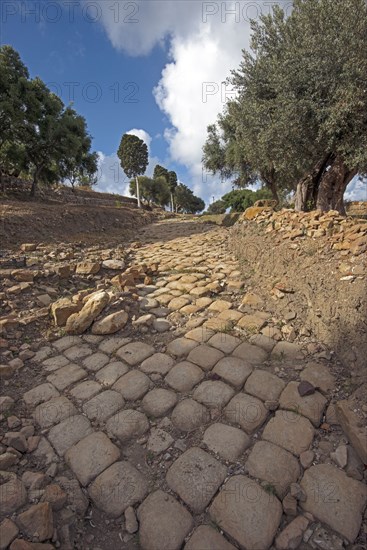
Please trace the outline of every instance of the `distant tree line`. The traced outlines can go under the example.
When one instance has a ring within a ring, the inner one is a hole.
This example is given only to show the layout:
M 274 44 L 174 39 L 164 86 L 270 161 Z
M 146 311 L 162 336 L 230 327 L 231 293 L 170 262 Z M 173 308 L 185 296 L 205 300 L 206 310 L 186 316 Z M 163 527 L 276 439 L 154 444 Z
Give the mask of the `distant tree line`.
M 71 185 L 93 185 L 96 181 L 97 162 L 98 157 L 96 152 L 91 152 L 92 139 L 88 132 L 85 119 L 74 110 L 71 105 L 65 106 L 60 98 L 49 90 L 43 81 L 38 77 L 31 79 L 27 68 L 16 51 L 9 45 L 0 46 L 0 178 L 6 176 L 23 177 L 32 181 L 31 196 L 35 196 L 39 182 L 47 184 L 62 181 L 69 181 Z
M 228 193 L 222 196 L 222 198 L 210 204 L 207 210 L 208 213 L 213 214 L 224 214 L 229 208 L 231 212 L 241 212 L 254 205 L 256 201 L 264 199 L 272 199 L 272 193 L 265 187 L 255 191 L 248 189 L 235 189 Z
M 129 189 L 131 194 L 137 197 L 138 205 L 140 207 L 142 198 L 148 205 L 155 204 L 164 208 L 169 206 L 172 212 L 196 213 L 202 211 L 205 207 L 204 201 L 194 195 L 191 189 L 182 183 L 179 183 L 176 172 L 170 171 L 164 167 L 157 164 L 154 169 L 153 176 L 149 177 L 144 175 L 148 165 L 148 149 L 143 140 L 136 136 L 131 134 L 123 134 L 117 154 L 120 160 L 121 166 L 127 176 L 131 178 Z
M 207 139 L 203 149 L 203 162 L 206 169 L 225 178 L 232 178 L 235 185 L 245 187 L 257 182 L 269 190 L 276 201 L 281 193 L 294 193 L 295 209 L 304 211 L 316 208 L 326 211 L 334 208 L 344 215 L 343 197 L 347 186 L 356 175 L 365 176 L 367 172 L 367 7 L 365 0 L 294 0 L 291 14 L 287 18 L 280 7 L 274 7 L 272 14 L 261 17 L 259 22 L 252 21 L 251 51 L 243 51 L 242 61 L 238 69 L 233 71 L 228 81 L 236 92 L 236 97 L 227 102 L 216 123 L 209 126 Z

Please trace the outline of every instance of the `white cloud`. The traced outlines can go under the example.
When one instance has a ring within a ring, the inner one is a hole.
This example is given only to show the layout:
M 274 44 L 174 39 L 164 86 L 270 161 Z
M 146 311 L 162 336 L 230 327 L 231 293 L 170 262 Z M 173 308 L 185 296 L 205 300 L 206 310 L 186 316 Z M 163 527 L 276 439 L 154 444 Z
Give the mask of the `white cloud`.
M 125 133 L 136 136 L 142 140 L 143 141 L 144 141 L 148 148 L 149 151 L 151 141 L 152 139 L 148 132 L 142 129 L 132 129 L 128 131 Z
M 347 187 L 346 191 L 344 196 L 345 200 L 352 201 L 367 201 L 367 178 L 361 180 L 357 175 Z
M 208 124 L 215 122 L 218 113 L 222 111 L 226 98 L 231 97 L 231 90 L 224 83 L 231 70 L 238 67 L 242 56 L 242 49 L 248 47 L 250 34 L 250 19 L 258 19 L 260 15 L 269 13 L 273 5 L 282 5 L 287 12 L 292 8 L 292 2 L 287 0 L 205 2 L 182 0 L 139 0 L 129 3 L 112 0 L 99 0 L 102 16 L 101 21 L 107 35 L 115 48 L 133 56 L 148 55 L 156 45 L 167 47 L 168 61 L 153 92 L 160 108 L 168 118 L 170 124 L 163 133 L 169 147 L 170 160 L 186 167 L 190 177 L 185 183 L 209 203 L 231 189 L 230 182 L 220 182 L 219 178 L 202 173 L 201 157 Z

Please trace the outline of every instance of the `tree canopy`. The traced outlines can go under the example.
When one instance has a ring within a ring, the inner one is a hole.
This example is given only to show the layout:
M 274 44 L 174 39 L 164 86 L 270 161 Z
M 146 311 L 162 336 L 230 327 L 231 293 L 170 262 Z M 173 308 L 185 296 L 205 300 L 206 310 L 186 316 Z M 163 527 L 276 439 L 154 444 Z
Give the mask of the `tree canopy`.
M 168 205 L 170 201 L 170 191 L 166 179 L 162 176 L 154 178 L 150 178 L 146 176 L 138 176 L 140 195 L 142 199 L 146 201 L 149 205 L 153 203 L 162 207 L 164 207 Z M 137 192 L 136 179 L 132 179 L 130 182 L 129 190 L 132 195 L 136 196 Z
M 194 195 L 193 191 L 188 187 L 181 183 L 177 185 L 175 192 L 175 197 L 176 211 L 181 212 L 193 214 L 197 213 L 205 209 L 205 202 L 200 198 Z
M 58 96 L 51 92 L 39 77 L 30 80 L 28 71 L 17 52 L 9 45 L 0 46 L 0 175 L 19 176 L 21 173 L 32 179 L 32 196 L 36 193 L 38 181 L 46 183 L 68 180 L 73 184 L 83 180 L 92 182 L 97 168 L 97 154 L 90 151 L 92 139 L 87 130 L 85 119 L 77 113 L 70 105 L 66 107 Z
M 233 71 L 229 81 L 236 91 L 236 97 L 227 103 L 216 124 L 208 127 L 208 137 L 203 150 L 203 161 L 206 169 L 226 177 L 235 177 L 235 183 L 247 185 L 256 179 L 268 188 L 277 199 L 279 192 L 296 191 L 296 209 L 319 208 L 323 210 L 336 209 L 344 214 L 343 195 L 348 184 L 357 173 L 367 173 L 367 8 L 365 0 L 347 0 L 340 2 L 329 0 L 293 0 L 293 10 L 287 19 L 280 7 L 275 7 L 272 14 L 261 17 L 259 22 L 252 22 L 251 51 L 243 51 L 242 61 L 238 69 Z
M 124 134 L 121 139 L 120 145 L 117 154 L 120 160 L 121 166 L 125 173 L 129 178 L 133 177 L 136 181 L 136 194 L 139 208 L 141 206 L 140 201 L 139 183 L 138 176 L 145 173 L 148 163 L 148 147 L 139 137 L 129 134 Z

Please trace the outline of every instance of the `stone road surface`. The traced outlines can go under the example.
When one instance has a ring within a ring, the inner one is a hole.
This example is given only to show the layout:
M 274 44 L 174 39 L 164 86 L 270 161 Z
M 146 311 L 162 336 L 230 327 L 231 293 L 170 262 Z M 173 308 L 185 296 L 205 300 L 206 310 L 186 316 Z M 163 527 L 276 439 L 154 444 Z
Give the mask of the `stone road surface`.
M 367 496 L 364 480 L 343 456 L 345 449 L 352 453 L 341 430 L 336 427 L 336 439 L 330 441 L 327 431 L 319 426 L 328 421 L 332 426 L 332 409 L 328 407 L 336 382 L 325 361 L 308 344 L 274 340 L 262 332 L 268 314 L 251 306 L 239 307 L 243 298 L 241 273 L 226 247 L 227 231 L 197 224 L 164 222 L 145 229 L 146 239 L 152 241 L 136 250 L 134 262 L 159 262 L 159 275 L 151 285 L 138 285 L 142 319 L 140 332 L 110 336 L 65 336 L 38 351 L 32 362 L 43 365 L 43 382 L 23 394 L 24 405 L 33 417 L 41 438 L 33 454 L 43 460 L 45 470 L 67 492 L 73 512 L 86 515 L 88 501 L 112 521 L 119 520 L 122 526 L 121 548 L 141 548 L 145 550 L 229 550 L 237 547 L 249 550 L 312 548 L 329 550 L 347 547 L 363 548 L 363 517 Z M 17 501 L 5 495 L 5 511 L 10 519 L 24 503 L 23 486 L 16 490 Z M 86 541 L 82 548 L 101 548 Z M 115 548 L 106 543 L 102 548 Z

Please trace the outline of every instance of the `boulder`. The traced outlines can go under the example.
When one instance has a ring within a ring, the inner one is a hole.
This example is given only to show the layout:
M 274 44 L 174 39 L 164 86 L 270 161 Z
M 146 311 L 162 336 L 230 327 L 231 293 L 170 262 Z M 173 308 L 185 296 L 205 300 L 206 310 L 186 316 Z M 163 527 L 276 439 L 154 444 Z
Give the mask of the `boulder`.
M 109 296 L 104 290 L 96 293 L 89 299 L 78 313 L 75 313 L 69 317 L 66 323 L 66 331 L 70 334 L 81 334 L 85 332 L 108 303 L 109 301 Z
M 128 314 L 124 311 L 118 311 L 107 316 L 102 319 L 95 322 L 94 323 L 91 330 L 92 333 L 98 335 L 103 335 L 112 334 L 118 331 L 123 328 L 126 324 L 128 320 Z
M 82 309 L 82 305 L 77 303 L 73 303 L 72 301 L 67 298 L 61 298 L 52 304 L 50 311 L 54 321 L 55 325 L 60 327 L 65 325 L 69 317 L 73 314 L 77 313 Z

